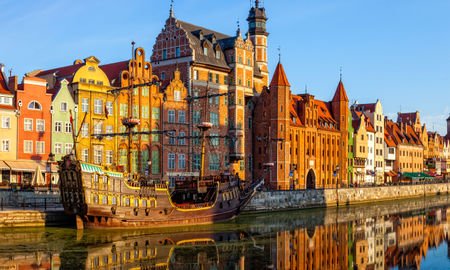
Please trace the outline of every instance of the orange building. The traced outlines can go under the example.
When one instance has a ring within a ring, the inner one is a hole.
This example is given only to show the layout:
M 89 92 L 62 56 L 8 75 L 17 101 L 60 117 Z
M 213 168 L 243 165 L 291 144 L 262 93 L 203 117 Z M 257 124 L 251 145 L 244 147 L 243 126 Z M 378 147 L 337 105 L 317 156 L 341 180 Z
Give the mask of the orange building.
M 385 123 L 385 128 L 387 132 L 392 139 L 396 146 L 396 157 L 394 163 L 394 171 L 397 172 L 417 173 L 423 171 L 424 147 L 421 140 L 419 136 L 415 131 L 413 126 L 409 124 L 403 122 L 397 123 L 392 122 L 394 121 L 386 120 Z
M 255 6 L 251 8 L 248 16 L 249 30 L 247 34 L 241 33 L 240 29 L 232 36 L 176 19 L 172 9 L 163 29 L 157 38 L 153 48 L 151 59 L 155 74 L 162 80 L 167 82 L 178 67 L 180 76 L 190 96 L 203 96 L 221 94 L 229 94 L 225 96 L 210 97 L 205 105 L 202 99 L 190 105 L 192 127 L 187 135 L 195 137 L 199 132 L 197 125 L 202 121 L 208 121 L 214 125 L 209 133 L 220 136 L 230 136 L 230 140 L 221 139 L 214 141 L 214 148 L 218 153 L 211 153 L 205 161 L 205 175 L 221 172 L 238 173 L 242 179 L 253 180 L 254 157 L 251 153 L 253 148 L 252 140 L 253 136 L 252 130 L 253 120 L 252 114 L 253 106 L 251 102 L 252 97 L 261 92 L 263 87 L 268 85 L 267 54 L 267 38 L 265 9 L 256 1 Z M 193 157 L 200 155 L 199 148 L 195 146 L 194 138 L 188 143 L 193 146 Z M 194 172 L 198 172 L 197 162 L 192 162 L 190 169 Z
M 52 94 L 47 92 L 47 84 L 46 80 L 34 77 L 25 77 L 22 84 L 20 84 L 15 92 L 15 102 L 20 114 L 18 121 L 18 159 L 35 160 L 47 160 L 51 150 L 51 116 Z
M 267 162 L 274 162 L 275 166 L 270 175 L 268 183 L 274 189 L 334 188 L 348 183 L 348 132 L 349 118 L 348 100 L 343 83 L 340 81 L 331 102 L 318 101 L 311 94 L 292 95 L 289 83 L 281 63 L 278 63 L 269 88 L 265 88 L 259 97 L 255 99 L 254 144 L 255 168 L 256 176 L 263 172 L 263 164 Z

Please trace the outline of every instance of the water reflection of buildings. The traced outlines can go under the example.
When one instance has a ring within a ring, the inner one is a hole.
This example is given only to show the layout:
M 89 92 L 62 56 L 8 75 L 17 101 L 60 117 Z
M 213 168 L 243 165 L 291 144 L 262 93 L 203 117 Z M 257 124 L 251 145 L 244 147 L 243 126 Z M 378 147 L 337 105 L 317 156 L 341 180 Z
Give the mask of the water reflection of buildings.
M 31 252 L 30 254 L 10 255 L 12 256 L 0 258 L 0 270 L 14 270 L 18 269 L 23 270 L 39 269 L 58 270 L 60 269 L 60 260 L 59 255 L 55 254 L 46 254 L 43 252 Z
M 450 220 L 446 218 L 450 213 L 450 209 L 434 210 L 427 212 L 412 213 L 398 216 L 385 216 L 362 219 L 347 223 L 318 226 L 314 229 L 299 229 L 280 232 L 276 234 L 276 269 L 388 269 L 397 267 L 399 269 L 420 269 L 421 262 L 427 255 L 428 249 L 440 246 L 445 239 L 449 244 Z M 448 256 L 450 260 L 450 250 Z

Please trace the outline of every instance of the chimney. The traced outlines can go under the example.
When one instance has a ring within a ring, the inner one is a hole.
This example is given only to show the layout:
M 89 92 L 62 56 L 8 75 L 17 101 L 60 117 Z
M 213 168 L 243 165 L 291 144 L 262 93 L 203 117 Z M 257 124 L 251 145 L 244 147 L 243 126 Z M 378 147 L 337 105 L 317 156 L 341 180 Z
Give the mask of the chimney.
M 9 91 L 13 93 L 17 90 L 18 81 L 18 77 L 16 76 L 11 76 L 10 78 L 9 76 L 8 85 Z

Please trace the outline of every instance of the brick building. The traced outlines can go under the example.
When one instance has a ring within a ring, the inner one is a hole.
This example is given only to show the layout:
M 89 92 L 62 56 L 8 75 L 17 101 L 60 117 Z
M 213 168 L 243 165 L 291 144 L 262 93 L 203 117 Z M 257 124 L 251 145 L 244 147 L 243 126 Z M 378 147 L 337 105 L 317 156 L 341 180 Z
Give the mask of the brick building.
M 158 36 L 154 45 L 151 60 L 154 72 L 161 80 L 167 80 L 178 68 L 180 76 L 186 87 L 189 96 L 205 96 L 213 94 L 230 94 L 226 96 L 210 98 L 206 104 L 200 100 L 189 105 L 189 122 L 193 123 L 188 131 L 189 135 L 193 136 L 199 132 L 196 126 L 199 122 L 206 121 L 213 123 L 214 127 L 209 132 L 221 136 L 231 135 L 232 140 L 221 139 L 214 142 L 219 155 L 212 153 L 205 163 L 205 174 L 215 174 L 219 171 L 228 171 L 233 174 L 237 173 L 243 178 L 249 180 L 253 179 L 253 156 L 244 153 L 252 153 L 252 97 L 261 92 L 263 87 L 268 84 L 267 53 L 267 38 L 265 9 L 259 6 L 258 0 L 248 14 L 249 30 L 247 34 L 243 36 L 239 28 L 234 36 L 227 35 L 182 21 L 175 18 L 172 9 L 162 31 Z M 189 144 L 193 158 L 200 153 L 192 138 Z M 192 170 L 197 171 L 198 167 L 195 162 L 191 162 Z
M 348 179 L 348 119 L 349 115 L 348 100 L 343 83 L 340 81 L 331 102 L 318 101 L 311 94 L 292 95 L 289 83 L 281 63 L 278 63 L 271 82 L 269 88 L 265 88 L 259 97 L 255 99 L 256 103 L 254 113 L 254 143 L 255 171 L 256 175 L 261 174 L 263 170 L 262 165 L 267 162 L 274 162 L 275 166 L 268 178 L 269 185 L 274 189 L 334 188 L 347 183 Z

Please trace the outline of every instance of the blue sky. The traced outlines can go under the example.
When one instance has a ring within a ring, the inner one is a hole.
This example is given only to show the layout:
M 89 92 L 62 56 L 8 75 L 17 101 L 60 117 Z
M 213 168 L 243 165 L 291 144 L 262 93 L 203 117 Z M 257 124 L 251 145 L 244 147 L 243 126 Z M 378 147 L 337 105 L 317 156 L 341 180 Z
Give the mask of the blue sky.
M 278 60 L 278 45 L 281 49 L 283 64 L 294 93 L 303 93 L 307 83 L 308 91 L 319 99 L 330 100 L 339 80 L 339 68 L 343 67 L 343 80 L 350 100 L 365 103 L 381 100 L 386 114 L 395 120 L 397 112 L 419 111 L 429 130 L 438 130 L 442 135 L 446 133 L 446 120 L 450 111 L 450 0 L 296 0 L 266 0 L 264 4 L 268 16 L 269 46 L 269 69 L 272 73 Z M 2 34 L 0 38 L 0 61 L 6 65 L 6 71 L 13 68 L 13 73 L 20 76 L 35 69 L 45 69 L 72 64 L 74 60 L 94 55 L 105 64 L 130 58 L 130 43 L 132 39 L 150 55 L 157 35 L 161 30 L 169 14 L 169 0 L 131 0 L 127 1 L 103 0 L 78 1 L 60 0 L 19 1 L 15 0 L 0 0 L 0 15 Z M 208 0 L 175 0 L 174 10 L 176 18 L 231 35 L 235 33 L 239 19 L 243 33 L 247 32 L 247 16 L 251 1 L 244 0 L 212 1 Z

